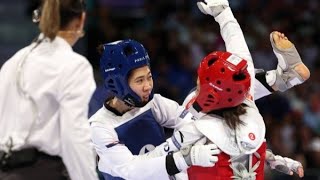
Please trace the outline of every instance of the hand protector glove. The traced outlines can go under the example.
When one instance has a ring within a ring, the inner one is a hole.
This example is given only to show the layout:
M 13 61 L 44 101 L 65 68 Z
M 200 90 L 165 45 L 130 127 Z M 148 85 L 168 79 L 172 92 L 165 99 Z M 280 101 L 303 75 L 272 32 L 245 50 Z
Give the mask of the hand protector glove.
M 300 176 L 298 177 L 303 177 L 304 173 L 302 164 L 299 162 L 286 157 L 283 157 L 278 155 L 274 155 L 271 150 L 267 150 L 266 153 L 266 159 L 267 163 L 271 168 L 283 173 L 291 175 L 293 175 L 293 172 L 297 173 Z
M 195 166 L 210 167 L 214 166 L 218 159 L 217 155 L 221 152 L 215 144 L 209 144 L 207 145 L 196 145 L 191 148 L 190 156 L 191 160 L 191 164 Z
M 228 0 L 204 0 L 204 2 L 197 2 L 197 5 L 199 9 L 202 13 L 210 15 L 214 17 L 215 17 L 221 13 L 226 7 L 229 7 L 229 3 Z
M 143 155 L 141 155 L 142 157 L 149 158 L 158 157 L 162 156 L 167 155 L 170 153 L 177 151 L 179 149 L 173 144 L 175 143 L 173 143 L 171 138 L 168 139 L 163 143 L 159 145 L 153 150 Z
M 221 152 L 215 144 L 210 144 L 204 145 L 205 141 L 206 143 L 206 138 L 201 138 L 197 143 L 192 146 L 186 146 L 181 148 L 180 151 L 182 154 L 186 162 L 189 166 L 193 165 L 196 166 L 209 167 L 213 167 L 218 160 L 218 159 L 217 155 Z

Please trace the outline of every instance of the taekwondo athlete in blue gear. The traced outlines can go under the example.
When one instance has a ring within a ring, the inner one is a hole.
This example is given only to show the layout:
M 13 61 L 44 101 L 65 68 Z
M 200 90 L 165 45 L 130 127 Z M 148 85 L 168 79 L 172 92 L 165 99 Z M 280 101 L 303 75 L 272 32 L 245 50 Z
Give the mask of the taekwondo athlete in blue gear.
M 113 94 L 117 97 L 125 102 L 129 107 L 142 107 L 148 102 L 143 102 L 139 96 L 129 87 L 128 80 L 128 76 L 131 70 L 147 65 L 150 66 L 148 54 L 143 46 L 134 40 L 120 42 L 115 42 L 115 44 L 106 44 L 104 48 L 105 50 L 101 58 L 102 60 L 100 65 L 101 71 L 103 75 L 105 88 L 108 94 Z M 130 144 L 129 149 L 135 154 L 139 154 L 140 149 L 146 144 L 152 144 L 156 146 L 165 141 L 165 135 L 163 129 L 154 119 L 151 110 L 147 110 L 138 116 L 130 121 L 130 123 L 121 125 L 115 129 L 119 137 L 120 142 L 126 144 Z M 149 102 L 153 97 L 153 92 L 152 90 L 149 96 Z M 150 135 L 147 141 L 145 136 L 146 134 Z M 134 140 L 139 138 L 139 143 Z M 108 58 L 110 61 L 103 61 Z M 146 133 L 145 131 L 152 131 Z
M 177 103 L 158 94 L 153 95 L 153 82 L 149 64 L 149 57 L 144 47 L 139 43 L 133 40 L 123 40 L 103 45 L 104 50 L 100 62 L 100 69 L 103 76 L 107 99 L 103 107 L 96 112 L 90 119 L 92 138 L 96 151 L 100 159 L 99 161 L 98 168 L 106 179 L 169 179 L 169 175 L 173 175 L 187 169 L 191 165 L 195 165 L 209 167 L 213 166 L 217 159 L 213 156 L 219 152 L 214 145 L 199 145 L 191 147 L 191 151 L 184 153 L 184 157 L 181 152 L 166 155 L 174 145 L 165 143 L 165 135 L 162 127 L 175 128 L 188 121 L 182 122 L 178 115 L 183 113 L 183 108 Z M 161 144 L 160 148 L 165 152 L 150 155 L 145 153 L 150 151 Z M 191 162 L 185 157 L 191 157 Z

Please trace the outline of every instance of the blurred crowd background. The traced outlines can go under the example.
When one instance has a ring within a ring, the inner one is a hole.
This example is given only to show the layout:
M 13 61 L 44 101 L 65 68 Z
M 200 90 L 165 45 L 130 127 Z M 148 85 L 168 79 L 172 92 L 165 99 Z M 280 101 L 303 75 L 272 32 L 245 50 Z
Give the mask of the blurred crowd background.
M 306 82 L 284 93 L 278 93 L 258 100 L 257 104 L 266 122 L 268 145 L 274 153 L 293 158 L 302 162 L 305 168 L 306 179 L 320 179 L 320 50 L 320 1 L 313 0 L 229 0 L 232 9 L 242 29 L 255 63 L 256 68 L 261 68 L 268 70 L 276 68 L 277 60 L 272 50 L 269 39 L 269 33 L 275 30 L 285 33 L 290 40 L 295 44 L 304 62 L 309 68 L 311 72 L 311 78 Z M 219 27 L 212 17 L 203 15 L 196 6 L 196 0 L 86 0 L 87 4 L 88 14 L 86 29 L 86 36 L 75 46 L 75 50 L 88 58 L 95 70 L 96 80 L 99 87 L 102 83 L 98 68 L 99 64 L 99 54 L 96 48 L 100 44 L 117 40 L 129 38 L 137 40 L 143 43 L 149 52 L 155 85 L 155 92 L 181 103 L 191 89 L 195 86 L 196 68 L 203 57 L 208 53 L 214 50 L 224 50 L 224 43 L 220 35 Z M 31 18 L 32 11 L 39 5 L 38 0 L 0 0 L 0 66 L 19 49 L 30 43 L 38 33 L 37 25 L 32 23 Z M 273 171 L 271 174 L 267 167 L 267 179 L 296 179 L 297 177 L 285 176 Z

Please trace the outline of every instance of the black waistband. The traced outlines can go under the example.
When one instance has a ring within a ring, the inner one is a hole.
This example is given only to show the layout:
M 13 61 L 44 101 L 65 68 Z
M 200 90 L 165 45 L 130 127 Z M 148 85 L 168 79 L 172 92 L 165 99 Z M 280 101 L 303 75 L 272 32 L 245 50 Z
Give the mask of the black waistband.
M 60 160 L 62 159 L 58 156 L 52 156 L 45 153 L 39 151 L 35 148 L 26 148 L 16 151 L 8 152 L 8 153 L 1 151 L 0 152 L 0 169 L 4 171 L 7 170 L 13 169 L 18 167 L 27 166 L 34 164 L 37 160 L 41 159 Z

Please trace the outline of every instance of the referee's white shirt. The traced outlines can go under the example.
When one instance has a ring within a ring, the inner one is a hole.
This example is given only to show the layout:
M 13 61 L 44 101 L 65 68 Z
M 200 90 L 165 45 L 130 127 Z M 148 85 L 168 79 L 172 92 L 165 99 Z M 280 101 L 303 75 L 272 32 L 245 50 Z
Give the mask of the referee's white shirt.
M 35 46 L 35 42 L 19 51 L 2 66 L 0 73 L 0 150 L 8 151 L 11 138 L 13 143 L 13 150 L 19 150 L 19 149 L 32 146 L 47 154 L 61 156 L 69 174 L 73 180 L 87 180 L 98 179 L 96 175 L 94 153 L 90 143 L 90 135 L 87 115 L 89 101 L 96 86 L 94 80 L 92 67 L 86 58 L 74 52 L 69 44 L 63 38 L 57 37 L 51 43 L 48 38 L 42 42 L 30 53 L 30 49 Z M 27 53 L 28 54 L 22 69 L 20 85 L 26 94 L 21 93 L 17 88 L 18 77 L 17 72 L 19 62 L 23 60 Z M 25 140 L 30 132 L 27 142 Z M 35 101 L 35 106 L 31 103 Z M 31 96 L 29 100 L 27 96 Z

